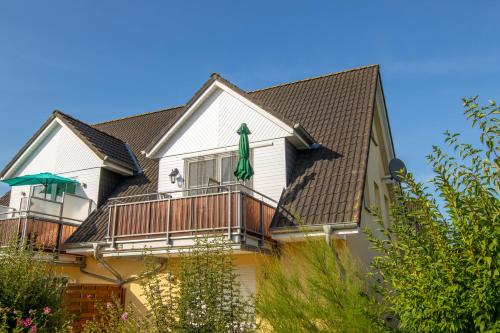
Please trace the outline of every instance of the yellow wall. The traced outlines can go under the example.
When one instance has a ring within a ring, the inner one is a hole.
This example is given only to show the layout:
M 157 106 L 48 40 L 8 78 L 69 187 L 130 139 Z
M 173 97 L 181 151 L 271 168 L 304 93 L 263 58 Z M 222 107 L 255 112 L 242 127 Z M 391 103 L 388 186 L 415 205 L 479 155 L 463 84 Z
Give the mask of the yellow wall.
M 263 255 L 256 253 L 250 253 L 248 254 L 234 254 L 234 261 L 241 283 L 244 294 L 256 293 L 257 288 L 257 278 L 259 271 L 260 264 L 263 259 Z M 120 273 L 123 279 L 139 274 L 145 270 L 143 258 L 130 258 L 105 259 L 107 263 Z M 111 284 L 111 282 L 88 275 L 80 271 L 79 267 L 59 266 L 58 271 L 63 275 L 67 277 L 69 283 L 88 284 Z M 142 294 L 142 290 L 139 280 L 133 282 L 122 285 L 126 289 L 125 300 L 126 304 L 132 304 L 141 311 L 145 311 L 145 300 Z M 115 277 L 110 273 L 99 263 L 91 257 L 86 257 L 86 263 L 87 265 L 86 270 L 96 274 L 103 275 L 110 278 Z M 176 258 L 171 258 L 171 264 L 175 265 Z

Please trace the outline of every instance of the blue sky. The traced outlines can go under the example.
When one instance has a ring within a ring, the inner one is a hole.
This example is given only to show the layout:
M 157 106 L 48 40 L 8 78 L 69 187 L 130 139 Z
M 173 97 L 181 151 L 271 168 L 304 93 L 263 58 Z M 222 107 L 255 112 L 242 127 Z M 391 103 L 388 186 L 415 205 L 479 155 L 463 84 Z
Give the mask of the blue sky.
M 0 165 L 4 165 L 49 116 L 52 110 L 58 109 L 91 123 L 185 103 L 212 72 L 218 72 L 245 90 L 249 90 L 374 63 L 380 64 L 393 135 L 397 154 L 420 179 L 427 179 L 431 172 L 424 158 L 433 145 L 442 141 L 441 133 L 446 129 L 463 132 L 469 137 L 474 136 L 462 116 L 460 97 L 478 94 L 484 98 L 500 100 L 500 1 L 206 1 L 74 1 L 0 1 L 0 118 L 3 126 L 0 132 Z M 1 185 L 0 193 L 8 188 Z

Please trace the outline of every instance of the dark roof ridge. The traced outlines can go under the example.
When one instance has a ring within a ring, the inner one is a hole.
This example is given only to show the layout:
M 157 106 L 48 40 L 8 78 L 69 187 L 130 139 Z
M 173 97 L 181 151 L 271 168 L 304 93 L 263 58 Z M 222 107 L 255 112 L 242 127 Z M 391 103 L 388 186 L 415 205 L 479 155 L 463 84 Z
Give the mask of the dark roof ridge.
M 175 109 L 177 109 L 185 106 L 185 104 L 181 104 L 183 105 L 180 105 L 164 108 L 154 110 L 132 115 L 127 116 L 113 119 L 100 122 L 89 125 L 93 127 L 95 126 L 109 123 L 117 121 L 120 121 L 137 117 L 145 116 L 161 112 L 168 111 Z
M 252 93 L 266 90 L 295 84 L 310 81 L 327 77 L 346 73 L 359 70 L 366 69 L 374 67 L 378 67 L 381 65 L 377 64 L 369 64 L 371 65 L 367 65 L 349 69 L 337 72 L 334 72 L 317 76 L 312 77 L 284 83 L 279 84 L 267 87 L 254 90 L 248 91 L 248 93 Z

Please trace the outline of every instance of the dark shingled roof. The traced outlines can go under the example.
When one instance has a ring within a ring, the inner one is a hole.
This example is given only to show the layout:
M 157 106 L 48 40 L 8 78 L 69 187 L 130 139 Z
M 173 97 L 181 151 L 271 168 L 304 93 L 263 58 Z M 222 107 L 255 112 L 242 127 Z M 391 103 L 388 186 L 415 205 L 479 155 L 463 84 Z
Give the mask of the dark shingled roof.
M 0 197 L 0 206 L 6 206 L 8 207 L 10 203 L 10 191 L 9 191 L 5 193 Z
M 59 111 L 54 111 L 54 114 L 64 121 L 75 133 L 79 137 L 99 156 L 104 159 L 106 157 L 111 160 L 111 161 L 131 170 L 136 170 L 135 163 L 127 147 L 125 142 L 109 133 L 102 131 Z
M 136 167 L 133 158 L 124 142 L 108 133 L 103 132 L 85 123 L 57 110 L 55 110 L 49 118 L 18 152 L 0 173 L 2 177 L 7 171 L 24 152 L 48 126 L 56 117 L 69 127 L 80 139 L 102 159 L 106 158 L 111 161 L 121 166 L 136 172 Z
M 250 97 L 295 123 L 300 123 L 311 136 L 321 144 L 321 148 L 298 152 L 294 174 L 290 184 L 284 193 L 280 202 L 299 215 L 305 224 L 311 225 L 316 224 L 350 222 L 359 222 L 364 181 L 366 170 L 371 126 L 373 117 L 375 93 L 378 80 L 378 65 L 364 67 L 276 86 L 247 93 Z M 184 106 L 173 108 L 125 118 L 94 125 L 95 129 L 109 134 L 129 144 L 136 156 L 144 172 L 127 178 L 110 196 L 123 196 L 157 192 L 158 160 L 145 158 L 140 152 L 144 150 L 179 118 L 185 110 Z M 107 204 L 104 204 L 82 224 L 82 225 L 67 242 L 83 242 L 104 240 L 107 226 Z

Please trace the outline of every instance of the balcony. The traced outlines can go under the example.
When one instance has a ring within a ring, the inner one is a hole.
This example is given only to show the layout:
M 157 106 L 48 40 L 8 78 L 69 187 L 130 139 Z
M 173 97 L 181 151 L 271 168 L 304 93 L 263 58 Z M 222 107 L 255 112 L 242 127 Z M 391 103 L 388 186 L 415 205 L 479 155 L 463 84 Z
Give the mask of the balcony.
M 61 246 L 87 217 L 95 208 L 95 203 L 90 199 L 68 194 L 64 194 L 62 202 L 58 202 L 36 197 L 26 197 L 22 198 L 19 210 L 7 207 L 0 207 L 0 246 L 6 246 L 13 238 L 17 237 L 30 243 L 37 248 L 50 251 L 56 251 L 60 252 Z
M 224 235 L 233 242 L 236 250 L 242 250 L 269 249 L 273 242 L 270 236 L 270 226 L 276 210 L 277 203 L 272 199 L 241 184 L 235 184 L 227 186 L 209 186 L 193 190 L 184 190 L 176 192 L 162 193 L 116 198 L 112 199 L 109 209 L 109 219 L 106 239 L 111 248 L 124 252 L 142 252 L 145 247 L 153 249 L 167 248 L 174 249 L 191 246 L 197 236 L 209 236 Z

